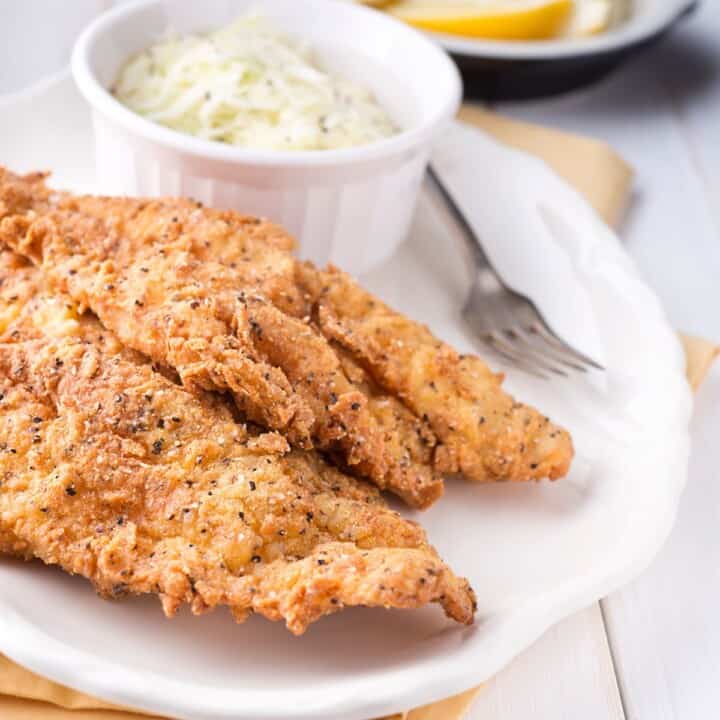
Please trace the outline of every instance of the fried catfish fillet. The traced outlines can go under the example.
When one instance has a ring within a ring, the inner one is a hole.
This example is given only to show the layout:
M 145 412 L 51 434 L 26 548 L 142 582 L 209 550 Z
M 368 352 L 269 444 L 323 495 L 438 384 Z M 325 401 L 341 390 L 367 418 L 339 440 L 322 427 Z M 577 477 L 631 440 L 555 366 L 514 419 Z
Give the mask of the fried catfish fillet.
M 562 477 L 567 473 L 573 454 L 572 442 L 568 433 L 552 423 L 535 409 L 517 402 L 500 388 L 502 378 L 494 373 L 476 356 L 459 354 L 451 347 L 434 337 L 428 328 L 396 312 L 366 291 L 348 275 L 334 268 L 323 272 L 308 264 L 297 264 L 297 274 L 300 285 L 312 299 L 314 318 L 324 334 L 351 354 L 383 388 L 396 394 L 418 415 L 427 419 L 438 439 L 435 458 L 438 469 L 446 473 L 460 472 L 474 481 L 519 480 Z
M 66 287 L 80 302 L 100 304 L 106 291 L 102 287 L 103 267 L 114 260 L 96 261 L 83 275 L 83 264 L 88 264 L 88 241 L 58 241 L 59 225 L 53 234 L 43 229 L 43 218 L 69 212 L 113 227 L 112 237 L 129 238 L 134 250 L 150 247 L 159 252 L 165 245 L 183 241 L 195 261 L 202 266 L 221 265 L 231 276 L 235 287 L 254 288 L 263 310 L 271 306 L 284 316 L 285 338 L 292 338 L 292 320 L 300 320 L 327 340 L 337 356 L 341 347 L 377 391 L 364 397 L 386 412 L 388 406 L 403 404 L 409 413 L 395 413 L 394 425 L 385 433 L 383 446 L 389 463 L 371 456 L 372 443 L 363 442 L 368 460 L 362 462 L 345 447 L 342 454 L 358 462 L 355 467 L 383 487 L 403 486 L 422 498 L 414 501 L 406 489 L 398 493 L 420 507 L 437 497 L 437 472 L 461 472 L 474 481 L 521 480 L 562 477 L 567 471 L 573 452 L 569 435 L 535 410 L 515 401 L 499 387 L 501 378 L 491 372 L 479 358 L 460 355 L 431 335 L 428 329 L 391 310 L 338 270 L 323 271 L 293 260 L 288 251 L 291 243 L 277 226 L 230 213 L 202 209 L 186 200 L 137 201 L 65 196 L 54 199 L 37 178 L 19 180 L 8 174 L 0 184 L 0 203 L 5 196 L 6 216 L 16 212 L 34 221 L 27 228 L 14 217 L 0 223 L 0 233 L 15 247 L 37 259 L 60 287 Z M 108 244 L 102 258 L 118 258 L 117 239 Z M 138 310 L 134 323 L 149 331 L 147 316 Z M 347 359 L 340 358 L 346 376 L 350 378 Z M 435 474 L 426 463 L 427 455 L 432 455 Z M 325 392 L 329 408 L 336 396 Z M 117 317 L 111 327 L 129 322 Z M 397 453 L 388 438 L 397 439 Z M 418 442 L 428 445 L 418 453 Z M 356 390 L 364 383 L 352 380 Z
M 335 350 L 306 318 L 304 300 L 295 285 L 294 262 L 280 231 L 235 214 L 200 209 L 191 201 L 149 202 L 128 199 L 82 198 L 50 194 L 39 175 L 22 178 L 0 173 L 0 238 L 41 265 L 54 285 L 91 310 L 126 344 L 177 372 L 184 386 L 195 392 L 210 390 L 230 391 L 248 419 L 284 433 L 295 446 L 319 448 L 337 458 L 344 468 L 396 493 L 415 507 L 427 507 L 443 493 L 443 481 L 431 462 L 434 438 L 429 428 L 376 387 L 373 393 L 364 392 L 352 382 Z
M 317 618 L 351 605 L 414 608 L 433 602 L 440 603 L 449 617 L 463 623 L 473 622 L 474 596 L 466 581 L 455 576 L 428 544 L 422 528 L 388 509 L 375 487 L 339 473 L 313 452 L 291 449 L 279 433 L 255 433 L 238 422 L 221 396 L 205 393 L 195 396 L 158 373 L 140 354 L 127 350 L 90 315 L 80 316 L 68 300 L 39 291 L 6 325 L 0 355 L 0 550 L 29 558 L 34 557 L 89 579 L 104 598 L 117 598 L 130 594 L 157 593 L 168 617 L 186 602 L 196 614 L 226 604 L 239 622 L 255 611 L 272 620 L 284 619 L 290 631 L 299 635 Z M 15 276 L 24 281 L 32 271 L 2 275 L 3 306 L 13 305 Z M 19 265 L 4 252 L 0 268 Z

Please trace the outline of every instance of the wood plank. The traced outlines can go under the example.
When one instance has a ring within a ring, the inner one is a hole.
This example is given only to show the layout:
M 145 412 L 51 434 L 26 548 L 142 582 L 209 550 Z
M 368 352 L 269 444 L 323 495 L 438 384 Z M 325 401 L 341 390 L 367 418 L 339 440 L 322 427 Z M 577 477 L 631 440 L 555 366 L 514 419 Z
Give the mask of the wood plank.
M 659 74 L 660 81 L 668 93 L 688 146 L 689 155 L 705 187 L 707 201 L 714 216 L 716 227 L 720 229 L 720 145 L 719 137 L 720 109 L 720 54 L 718 50 L 718 39 L 720 35 L 720 9 L 717 2 L 707 2 L 702 4 L 683 32 L 671 36 L 662 49 L 662 63 Z
M 467 720 L 526 720 L 531 717 L 541 720 L 622 720 L 624 716 L 599 605 L 596 604 L 567 618 L 552 629 L 494 678 L 486 684 L 467 716 Z
M 720 546 L 717 540 L 720 517 L 720 445 L 717 438 L 720 425 L 720 366 L 716 365 L 699 391 L 692 427 L 693 452 L 690 465 L 690 479 L 681 503 L 676 527 L 664 549 L 649 570 L 633 582 L 603 602 L 611 642 L 629 720 L 702 720 L 719 716 L 720 704 Z

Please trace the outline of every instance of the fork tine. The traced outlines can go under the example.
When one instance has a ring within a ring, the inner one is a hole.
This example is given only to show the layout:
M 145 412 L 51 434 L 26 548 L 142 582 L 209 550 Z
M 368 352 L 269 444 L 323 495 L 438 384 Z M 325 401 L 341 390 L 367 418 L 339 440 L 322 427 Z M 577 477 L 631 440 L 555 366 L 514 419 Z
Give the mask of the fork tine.
M 558 337 L 543 322 L 538 322 L 531 325 L 529 329 L 530 331 L 539 335 L 552 345 L 565 352 L 577 360 L 589 366 L 604 372 L 605 368 L 591 358 L 572 347 Z
M 490 349 L 519 369 L 536 377 L 547 380 L 550 379 L 548 375 L 540 371 L 537 366 L 527 362 L 522 356 L 518 355 L 510 345 L 506 343 L 494 333 L 489 333 L 480 338 Z
M 514 328 L 510 328 L 503 331 L 503 339 L 511 347 L 529 362 L 539 367 L 545 371 L 551 372 L 559 376 L 567 377 L 567 373 L 562 369 L 557 366 L 555 362 L 545 354 L 525 340 L 521 334 Z
M 520 341 L 533 349 L 547 359 L 566 367 L 583 373 L 588 371 L 588 366 L 570 356 L 563 350 L 548 342 L 544 336 L 533 332 L 530 329 L 526 328 L 521 330 L 514 330 Z
M 428 169 L 429 187 L 433 192 L 432 196 L 438 205 L 446 209 L 468 252 L 468 260 L 474 265 L 475 279 L 462 311 L 469 325 L 494 351 L 528 372 L 532 369 L 536 375 L 539 369 L 567 377 L 567 373 L 557 364 L 585 372 L 588 367 L 604 370 L 598 363 L 570 346 L 554 334 L 531 299 L 507 286 L 493 266 L 474 230 L 431 165 Z M 518 326 L 526 328 L 524 332 L 516 330 Z M 508 315 L 512 319 L 503 321 Z

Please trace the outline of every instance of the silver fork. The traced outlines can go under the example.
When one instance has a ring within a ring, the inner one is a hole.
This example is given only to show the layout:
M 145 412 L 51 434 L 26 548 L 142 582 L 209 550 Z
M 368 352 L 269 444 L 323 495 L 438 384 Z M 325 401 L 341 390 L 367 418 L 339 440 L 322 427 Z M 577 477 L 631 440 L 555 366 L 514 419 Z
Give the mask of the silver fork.
M 603 371 L 602 366 L 564 341 L 553 331 L 530 299 L 508 287 L 495 270 L 485 252 L 478 237 L 433 168 L 428 167 L 429 187 L 434 203 L 447 211 L 464 241 L 469 256 L 474 266 L 474 281 L 462 311 L 463 318 L 482 343 L 512 365 L 528 373 L 547 379 L 552 374 L 566 376 L 573 370 L 585 372 L 592 367 Z

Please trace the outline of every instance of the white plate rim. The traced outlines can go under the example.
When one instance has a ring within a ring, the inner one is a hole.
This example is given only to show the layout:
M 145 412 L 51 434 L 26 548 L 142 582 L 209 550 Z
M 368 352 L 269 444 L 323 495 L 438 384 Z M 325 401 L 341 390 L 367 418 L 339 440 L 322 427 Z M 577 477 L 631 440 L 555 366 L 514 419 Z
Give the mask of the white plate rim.
M 676 474 L 668 493 L 662 517 L 657 518 L 654 534 L 646 539 L 625 566 L 616 568 L 599 578 L 589 571 L 559 599 L 555 593 L 544 598 L 544 602 L 515 611 L 511 616 L 496 620 L 494 643 L 488 643 L 481 657 L 473 656 L 473 646 L 467 645 L 455 655 L 431 666 L 415 666 L 388 673 L 380 681 L 360 686 L 350 699 L 352 706 L 336 698 L 318 698 L 311 706 L 268 707 L 267 703 L 248 705 L 246 699 L 234 695 L 235 703 L 229 703 L 227 694 L 219 694 L 210 707 L 205 696 L 199 701 L 185 691 L 182 684 L 163 677 L 133 670 L 121 665 L 97 657 L 53 638 L 19 617 L 7 606 L 0 615 L 0 647 L 8 657 L 37 673 L 63 684 L 123 705 L 181 718 L 284 720 L 336 720 L 341 716 L 347 720 L 363 720 L 417 706 L 466 690 L 493 675 L 550 627 L 567 615 L 586 606 L 620 586 L 647 566 L 658 551 L 671 530 L 686 477 L 682 469 L 689 453 L 690 391 L 688 387 L 685 393 L 677 393 L 674 398 L 673 426 L 666 429 L 675 442 Z M 677 336 L 668 323 L 656 297 L 640 278 L 620 246 L 606 240 L 607 229 L 597 220 L 597 234 L 593 236 L 595 247 L 605 262 L 614 266 L 635 289 L 634 301 L 654 327 L 658 343 L 671 351 L 663 355 L 662 373 L 684 378 L 684 360 Z M 242 709 L 239 714 L 237 702 L 242 700 Z M 0 609 L 4 603 L 0 594 Z

